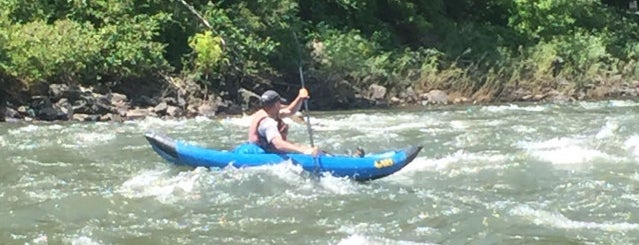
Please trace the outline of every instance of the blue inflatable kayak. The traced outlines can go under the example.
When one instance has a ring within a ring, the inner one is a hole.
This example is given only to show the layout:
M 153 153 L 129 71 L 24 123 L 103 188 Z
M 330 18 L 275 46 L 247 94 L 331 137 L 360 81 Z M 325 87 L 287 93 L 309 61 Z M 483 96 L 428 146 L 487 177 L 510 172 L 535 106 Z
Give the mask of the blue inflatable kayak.
M 331 155 L 324 155 L 316 157 L 302 154 L 275 154 L 271 153 L 253 154 L 243 154 L 227 151 L 201 147 L 184 143 L 156 133 L 148 133 L 144 135 L 155 151 L 165 159 L 172 163 L 180 165 L 224 168 L 230 165 L 240 168 L 276 164 L 289 160 L 296 164 L 301 165 L 304 170 L 315 173 L 322 172 L 327 172 L 337 177 L 348 177 L 360 181 L 376 179 L 395 173 L 411 162 L 417 155 L 422 147 L 416 146 L 373 154 L 368 154 L 362 157 Z

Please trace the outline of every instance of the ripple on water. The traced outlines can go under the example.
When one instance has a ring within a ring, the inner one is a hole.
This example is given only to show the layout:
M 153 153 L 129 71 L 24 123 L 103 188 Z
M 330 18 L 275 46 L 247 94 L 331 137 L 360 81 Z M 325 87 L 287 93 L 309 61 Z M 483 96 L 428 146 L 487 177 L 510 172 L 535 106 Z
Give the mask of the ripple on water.
M 631 135 L 624 143 L 624 145 L 627 151 L 628 150 L 635 158 L 639 158 L 639 136 L 637 135 Z
M 127 198 L 136 198 L 153 197 L 162 203 L 171 204 L 186 200 L 196 200 L 201 198 L 198 186 L 199 181 L 207 172 L 205 168 L 197 168 L 193 171 L 185 171 L 173 176 L 169 169 L 159 170 L 146 170 L 139 173 L 123 183 L 115 192 Z
M 552 212 L 533 208 L 528 205 L 520 205 L 515 207 L 509 212 L 511 216 L 521 217 L 535 225 L 565 229 L 596 229 L 608 232 L 622 232 L 639 230 L 639 224 L 623 222 L 597 223 L 598 222 L 578 221 L 572 220 L 566 217 L 562 214 L 558 212 Z
M 516 145 L 528 152 L 528 154 L 540 160 L 559 165 L 581 164 L 591 162 L 596 159 L 612 159 L 616 161 L 619 159 L 601 151 L 590 148 L 584 138 L 564 138 L 554 138 L 549 140 L 533 142 L 518 142 Z
M 62 144 L 63 147 L 68 148 L 89 148 L 102 145 L 107 143 L 108 141 L 112 141 L 116 139 L 116 132 L 107 133 L 87 132 L 78 132 L 80 133 L 71 134 L 67 137 L 68 141 L 73 142 L 69 144 Z
M 245 198 L 242 193 L 248 191 L 255 194 L 265 196 L 276 195 L 285 201 L 294 202 L 315 199 L 320 195 L 349 195 L 359 192 L 359 184 L 347 178 L 339 178 L 326 174 L 318 181 L 314 181 L 300 166 L 288 162 L 280 164 L 240 169 L 229 167 L 221 170 L 202 168 L 175 173 L 169 169 L 159 170 L 145 170 L 127 180 L 117 189 L 117 193 L 128 198 L 139 198 L 152 197 L 163 203 L 171 204 L 183 201 L 193 201 L 205 198 L 213 198 L 208 203 L 227 204 Z M 266 197 L 260 202 L 271 202 L 270 198 Z M 283 189 L 283 194 L 274 190 Z

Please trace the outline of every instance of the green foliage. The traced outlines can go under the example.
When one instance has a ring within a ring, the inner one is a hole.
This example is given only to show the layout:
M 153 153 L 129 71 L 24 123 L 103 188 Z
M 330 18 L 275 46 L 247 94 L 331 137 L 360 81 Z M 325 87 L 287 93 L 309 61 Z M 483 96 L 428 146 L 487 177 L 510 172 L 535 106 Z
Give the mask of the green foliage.
M 102 41 L 101 57 L 96 62 L 99 67 L 98 74 L 102 74 L 119 78 L 130 76 L 136 77 L 167 69 L 167 63 L 163 55 L 166 44 L 153 41 L 157 34 L 160 23 L 169 17 L 165 14 L 158 14 L 153 16 L 143 15 L 138 15 L 132 18 L 124 19 L 116 24 L 105 25 L 99 30 L 99 34 Z
M 375 64 L 367 65 L 366 61 L 380 54 L 380 48 L 376 43 L 365 38 L 356 30 L 345 33 L 332 29 L 326 29 L 321 33 L 317 34 L 318 41 L 323 43 L 324 50 L 320 58 L 322 67 L 328 71 L 340 74 L 349 75 L 360 78 L 361 74 L 369 72 L 367 68 Z
M 211 31 L 206 31 L 203 33 L 198 33 L 189 40 L 189 45 L 193 50 L 195 54 L 194 66 L 196 72 L 205 73 L 210 73 L 220 66 L 218 65 L 225 60 L 222 48 L 222 39 L 218 36 L 214 37 Z
M 298 61 L 313 70 L 314 80 L 347 81 L 362 89 L 375 82 L 397 90 L 413 84 L 426 89 L 436 88 L 456 90 L 471 94 L 510 86 L 583 88 L 601 82 L 612 76 L 636 80 L 639 72 L 635 62 L 639 57 L 639 17 L 627 12 L 619 0 L 408 0 L 404 1 L 338 0 L 296 1 L 292 0 L 222 1 L 193 1 L 189 3 L 211 26 L 207 26 L 179 1 L 85 0 L 0 0 L 0 75 L 20 81 L 27 86 L 37 82 L 98 83 L 143 77 L 150 78 L 159 73 L 178 75 L 190 74 L 200 82 L 219 90 L 237 90 L 230 85 L 252 87 L 261 79 L 281 76 L 296 77 Z
M 75 11 L 65 11 L 81 2 L 60 1 L 42 2 L 36 4 L 32 1 L 23 2 L 3 0 L 10 7 L 3 12 L 4 17 L 0 23 L 0 39 L 4 39 L 2 50 L 4 55 L 0 55 L 0 69 L 28 86 L 36 82 L 51 81 L 73 83 L 89 83 L 101 80 L 101 78 L 118 79 L 129 77 L 142 76 L 167 69 L 166 61 L 163 56 L 165 44 L 153 41 L 156 37 L 161 24 L 169 19 L 170 15 L 162 13 L 151 15 L 141 14 L 130 16 L 125 12 L 125 3 L 119 2 L 108 6 L 109 14 L 101 14 L 102 20 L 92 19 L 93 23 L 86 21 L 76 21 L 65 17 L 77 17 L 78 12 L 88 13 L 93 11 L 85 9 Z M 97 6 L 106 7 L 111 1 L 96 1 Z
M 8 59 L 2 62 L 0 66 L 7 73 L 21 80 L 27 85 L 47 79 L 54 79 L 69 82 L 73 81 L 82 76 L 83 71 L 87 70 L 87 64 L 91 64 L 99 55 L 100 49 L 98 36 L 90 25 L 81 25 L 75 22 L 67 20 L 61 20 L 49 25 L 41 21 L 32 22 L 11 26 L 4 35 L 7 39 L 3 47 L 9 55 Z

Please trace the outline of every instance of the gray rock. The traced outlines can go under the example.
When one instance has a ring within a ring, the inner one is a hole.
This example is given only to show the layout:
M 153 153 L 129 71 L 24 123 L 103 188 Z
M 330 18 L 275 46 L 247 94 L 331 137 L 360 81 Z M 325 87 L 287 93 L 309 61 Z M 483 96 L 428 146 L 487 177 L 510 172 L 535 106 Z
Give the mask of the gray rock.
M 80 98 L 82 93 L 82 89 L 77 86 L 69 86 L 65 84 L 50 84 L 49 87 L 49 97 L 51 101 L 58 101 L 59 99 L 66 98 L 70 101 L 74 101 Z
M 380 85 L 376 84 L 371 84 L 369 87 L 368 97 L 372 100 L 383 100 L 385 97 L 387 90 L 386 88 Z
M 547 95 L 548 94 L 536 94 L 538 95 L 534 95 L 532 98 L 533 101 L 540 101 L 544 99 Z
M 172 117 L 177 117 L 182 116 L 183 112 L 184 111 L 180 108 L 175 106 L 168 106 L 168 108 L 166 110 L 166 114 Z
M 523 88 L 514 88 L 510 87 L 505 89 L 502 93 L 503 97 L 502 100 L 505 101 L 509 102 L 516 101 L 524 101 L 529 100 L 533 96 L 531 91 L 528 90 Z
M 426 94 L 426 97 L 429 102 L 433 104 L 448 104 L 448 96 L 446 92 L 439 90 L 432 90 Z
M 166 103 L 167 105 L 171 105 L 176 106 L 178 103 L 176 98 L 170 97 L 164 97 L 166 98 L 162 98 L 160 103 Z
M 155 106 L 153 111 L 157 113 L 165 113 L 167 110 L 169 106 L 168 106 L 166 102 L 162 102 L 160 103 L 156 106 Z
M 115 113 L 122 117 L 125 117 L 127 112 L 130 108 L 130 107 L 127 103 L 123 102 L 119 102 L 115 104 L 114 105 L 114 113 Z
M 74 121 L 90 121 L 87 119 L 91 116 L 90 115 L 81 113 L 75 113 L 77 114 L 73 114 L 72 119 Z
M 186 112 L 186 117 L 188 117 L 190 118 L 198 115 L 199 113 L 198 108 L 199 107 L 193 104 L 189 104 L 187 107 Z
M 208 104 L 204 103 L 206 104 L 201 104 L 201 105 L 197 107 L 197 113 L 202 116 L 215 116 L 217 108 L 209 104 Z
M 413 103 L 418 101 L 419 100 L 419 96 L 417 94 L 414 90 L 412 86 L 411 86 L 407 88 L 405 92 L 406 98 L 403 98 L 407 101 L 405 102 Z
M 156 99 L 148 97 L 149 96 L 142 95 L 133 102 L 133 105 L 136 106 L 142 106 L 144 107 L 149 106 L 153 106 L 158 104 L 158 102 Z
M 397 97 L 392 97 L 390 100 L 391 104 L 393 105 L 397 105 L 401 104 L 405 102 L 404 100 Z
M 570 102 L 574 101 L 574 98 L 571 97 L 564 94 L 559 93 L 555 93 L 557 94 L 550 95 L 548 99 L 547 100 L 554 103 L 561 103 Z
M 67 98 L 62 98 L 55 104 L 55 108 L 58 108 L 62 113 L 66 115 L 66 119 L 65 117 L 64 120 L 71 120 L 73 117 L 74 112 L 72 104 L 70 103 L 69 102 Z
M 3 114 L 1 116 L 0 114 L 0 119 L 10 118 L 13 119 L 20 119 L 24 117 L 16 110 L 10 107 L 6 107 L 6 108 Z
M 132 120 L 141 119 L 145 118 L 150 115 L 150 113 L 148 109 L 135 108 L 137 109 L 132 109 L 128 111 L 127 111 L 126 115 L 127 119 Z
M 36 117 L 39 120 L 50 121 L 54 121 L 59 119 L 60 118 L 66 117 L 66 114 L 62 112 L 57 110 L 52 106 L 45 106 L 38 110 Z
M 36 96 L 32 96 L 32 106 L 35 111 L 35 115 L 36 119 L 41 120 L 47 121 L 64 120 L 68 120 L 67 114 L 61 110 L 61 108 L 51 103 L 48 97 Z
M 110 98 L 111 104 L 115 105 L 116 104 L 127 101 L 127 96 L 123 94 L 115 93 L 110 93 Z

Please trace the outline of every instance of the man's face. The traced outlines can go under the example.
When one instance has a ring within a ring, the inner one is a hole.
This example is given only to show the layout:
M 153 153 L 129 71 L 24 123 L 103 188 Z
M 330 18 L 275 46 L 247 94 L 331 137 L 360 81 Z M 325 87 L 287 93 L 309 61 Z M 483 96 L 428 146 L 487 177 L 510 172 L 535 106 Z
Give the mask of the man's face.
M 276 102 L 267 108 L 267 113 L 273 116 L 275 116 L 279 117 L 279 112 L 281 107 L 281 103 L 280 101 L 276 101 Z

